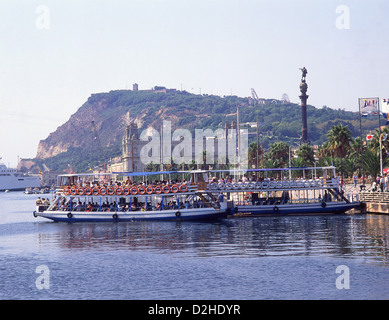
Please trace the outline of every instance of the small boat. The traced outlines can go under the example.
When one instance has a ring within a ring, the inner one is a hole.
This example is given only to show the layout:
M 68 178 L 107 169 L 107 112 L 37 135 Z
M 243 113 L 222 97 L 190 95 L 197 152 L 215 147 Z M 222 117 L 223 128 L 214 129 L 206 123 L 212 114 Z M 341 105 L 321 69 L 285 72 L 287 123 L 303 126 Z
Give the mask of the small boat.
M 227 199 L 233 200 L 235 206 L 234 217 L 280 215 L 307 215 L 312 214 L 319 215 L 344 213 L 352 209 L 361 207 L 357 193 L 345 194 L 343 189 L 336 174 L 334 166 L 324 167 L 282 168 L 245 170 L 244 172 L 254 174 L 250 179 L 241 174 L 235 175 L 235 181 L 230 182 L 221 180 L 216 177 L 211 182 L 207 184 L 207 189 L 216 197 L 218 193 L 227 196 Z M 214 175 L 219 174 L 225 170 L 212 171 Z M 322 174 L 321 178 L 316 176 L 318 172 Z M 256 178 L 261 175 L 266 177 Z
M 231 209 L 232 203 L 228 202 L 218 203 L 208 191 L 198 190 L 197 186 L 187 183 L 161 184 L 133 183 L 129 184 L 122 180 L 117 180 L 116 174 L 70 174 L 58 176 L 58 188 L 54 194 L 53 199 L 48 203 L 44 203 L 38 198 L 36 211 L 33 212 L 34 217 L 41 217 L 60 222 L 94 222 L 117 221 L 152 220 L 172 220 L 176 221 L 189 220 L 201 220 L 218 219 L 226 216 Z M 143 175 L 146 173 L 140 173 L 136 175 Z

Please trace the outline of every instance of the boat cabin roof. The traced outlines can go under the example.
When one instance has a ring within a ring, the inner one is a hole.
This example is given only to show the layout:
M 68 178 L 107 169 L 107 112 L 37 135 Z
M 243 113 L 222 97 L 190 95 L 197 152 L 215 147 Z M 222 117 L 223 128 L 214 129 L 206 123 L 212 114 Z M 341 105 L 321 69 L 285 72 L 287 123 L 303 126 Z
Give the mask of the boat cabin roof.
M 326 166 L 324 167 L 298 167 L 276 168 L 250 169 L 238 169 L 216 170 L 201 170 L 179 171 L 167 171 L 145 172 L 122 172 L 100 173 L 85 173 L 63 174 L 58 177 L 95 177 L 120 175 L 129 177 L 136 176 L 145 176 L 165 174 L 178 174 L 189 173 L 193 174 L 210 173 L 220 173 L 225 172 L 231 173 L 238 172 L 236 173 L 257 172 L 282 171 L 297 170 L 334 170 L 337 168 L 334 166 Z

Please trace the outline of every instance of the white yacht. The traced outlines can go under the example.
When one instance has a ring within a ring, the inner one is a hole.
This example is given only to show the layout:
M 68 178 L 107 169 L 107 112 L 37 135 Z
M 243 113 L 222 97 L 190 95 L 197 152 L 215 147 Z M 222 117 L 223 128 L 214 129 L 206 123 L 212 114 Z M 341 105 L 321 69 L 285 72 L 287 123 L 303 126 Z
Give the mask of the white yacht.
M 39 177 L 25 174 L 15 169 L 10 169 L 4 164 L 0 163 L 0 191 L 4 191 L 9 190 L 9 191 L 24 190 L 27 188 L 41 188 L 41 183 Z

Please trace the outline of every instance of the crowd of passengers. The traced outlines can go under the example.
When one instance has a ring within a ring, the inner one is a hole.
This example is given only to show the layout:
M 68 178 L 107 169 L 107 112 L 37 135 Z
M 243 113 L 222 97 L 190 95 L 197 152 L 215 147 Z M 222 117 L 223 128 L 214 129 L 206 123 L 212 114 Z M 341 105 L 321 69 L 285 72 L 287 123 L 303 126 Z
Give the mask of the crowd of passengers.
M 210 182 L 213 183 L 226 183 L 245 182 L 247 183 L 252 182 L 262 182 L 267 181 L 265 182 L 276 181 L 280 181 L 287 180 L 289 179 L 285 176 L 284 175 L 283 179 L 279 176 L 275 178 L 276 177 L 257 177 L 254 173 L 251 177 L 247 177 L 247 175 L 243 175 L 243 176 L 238 178 L 234 178 L 228 175 L 225 176 L 227 177 L 223 177 L 217 178 L 219 177 L 213 177 Z M 294 180 L 306 180 L 307 178 L 300 177 L 298 178 L 294 178 Z M 342 182 L 342 180 L 339 181 Z
M 64 198 L 62 199 L 59 204 L 54 207 L 53 210 L 66 211 L 73 211 L 96 212 L 118 212 L 141 211 L 167 210 L 178 209 L 193 208 L 193 202 L 186 201 L 178 204 L 176 200 L 170 200 L 167 204 L 163 204 L 160 202 L 153 206 L 148 202 L 147 206 L 145 202 L 139 202 L 136 200 L 132 201 L 132 203 L 121 201 L 118 204 L 116 201 L 110 202 L 108 200 L 100 204 L 96 202 L 87 202 L 87 203 L 79 201 L 78 202 L 66 203 Z M 194 208 L 201 208 L 207 205 L 200 199 L 194 201 Z M 47 207 L 50 203 L 43 201 L 38 198 L 37 205 L 42 205 Z
M 122 181 L 115 180 L 105 181 L 107 182 L 99 181 L 90 182 L 79 180 L 75 186 L 78 187 L 82 187 L 86 188 L 87 187 L 93 188 L 95 187 L 99 188 L 104 187 L 121 187 L 144 186 L 152 186 L 161 185 L 159 186 L 168 185 L 173 185 L 175 184 L 179 186 L 182 184 L 189 184 L 189 182 L 185 180 L 151 180 L 143 182 L 137 181 L 133 181 L 128 177 L 127 179 Z

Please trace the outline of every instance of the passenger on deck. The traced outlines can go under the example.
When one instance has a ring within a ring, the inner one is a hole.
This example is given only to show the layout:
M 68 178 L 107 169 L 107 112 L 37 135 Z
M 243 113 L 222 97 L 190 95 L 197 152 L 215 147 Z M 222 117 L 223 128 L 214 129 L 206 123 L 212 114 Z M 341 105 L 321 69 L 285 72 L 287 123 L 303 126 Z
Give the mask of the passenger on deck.
M 82 202 L 78 202 L 78 203 L 74 209 L 76 211 L 82 211 L 83 207 L 84 206 L 80 203 Z
M 285 189 L 282 193 L 282 203 L 280 204 L 286 204 L 288 203 L 290 198 L 289 196 L 289 192 L 286 190 Z
M 323 200 L 324 202 L 328 202 L 332 201 L 331 195 L 329 193 L 328 194 L 326 189 L 324 193 Z

